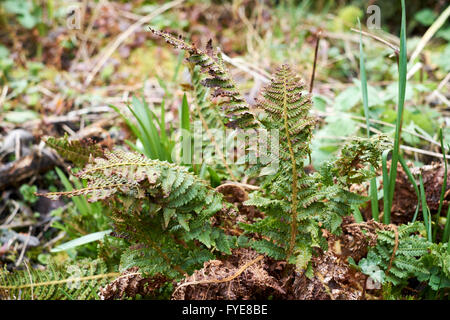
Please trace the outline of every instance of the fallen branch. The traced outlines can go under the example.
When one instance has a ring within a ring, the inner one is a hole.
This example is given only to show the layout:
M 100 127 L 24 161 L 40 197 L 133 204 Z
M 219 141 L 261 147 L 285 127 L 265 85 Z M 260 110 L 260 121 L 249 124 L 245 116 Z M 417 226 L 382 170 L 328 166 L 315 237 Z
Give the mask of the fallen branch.
M 46 148 L 41 149 L 37 148 L 33 148 L 31 153 L 16 160 L 0 167 L 0 190 L 2 190 L 9 186 L 18 184 L 24 180 L 42 172 L 46 172 L 55 165 L 57 161 L 52 152 Z

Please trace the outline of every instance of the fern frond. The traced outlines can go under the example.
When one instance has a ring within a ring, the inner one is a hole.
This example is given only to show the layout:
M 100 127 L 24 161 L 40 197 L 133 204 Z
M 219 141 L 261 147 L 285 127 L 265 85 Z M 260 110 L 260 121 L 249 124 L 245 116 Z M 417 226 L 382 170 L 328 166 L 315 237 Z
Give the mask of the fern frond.
M 90 158 L 103 157 L 103 149 L 99 145 L 91 143 L 88 141 L 73 140 L 69 140 L 67 132 L 62 138 L 48 137 L 44 137 L 43 139 L 45 143 L 56 151 L 64 158 L 72 162 L 79 167 L 83 167 L 87 162 L 88 164 Z
M 445 245 L 428 242 L 425 238 L 415 234 L 424 231 L 424 225 L 420 222 L 416 222 L 405 225 L 401 225 L 397 227 L 397 232 L 398 238 L 396 242 L 395 230 L 381 230 L 377 231 L 377 242 L 375 246 L 369 250 L 367 257 L 362 259 L 359 264 L 365 273 L 364 265 L 375 265 L 382 269 L 385 273 L 384 281 L 390 282 L 395 285 L 406 285 L 409 278 L 416 278 L 420 281 L 427 281 L 431 288 L 435 290 L 442 288 L 450 287 L 450 265 L 449 267 L 450 256 L 446 250 Z
M 188 169 L 163 161 L 151 160 L 140 154 L 115 150 L 105 153 L 105 158 L 97 158 L 87 165 L 76 176 L 87 180 L 87 187 L 83 189 L 44 194 L 52 199 L 63 196 L 87 195 L 90 201 L 103 200 L 111 207 L 111 215 L 117 234 L 131 242 L 133 249 L 128 250 L 122 258 L 125 270 L 132 267 L 138 267 L 152 275 L 160 274 L 172 278 L 193 270 L 189 262 L 204 260 L 191 257 L 188 252 L 201 256 L 211 258 L 210 249 L 230 253 L 235 241 L 234 237 L 225 235 L 220 228 L 213 226 L 212 216 L 221 212 L 227 212 L 227 203 L 223 200 L 223 196 L 187 170 Z
M 221 132 L 225 132 L 226 128 L 225 124 L 220 114 L 215 106 L 209 101 L 207 101 L 208 88 L 202 85 L 201 80 L 200 68 L 193 63 L 189 63 L 189 67 L 193 91 L 194 101 L 196 111 L 194 114 L 195 119 L 201 122 L 203 130 L 200 137 L 196 137 L 196 139 L 202 139 L 202 160 L 210 166 L 213 166 L 216 172 L 226 172 L 234 182 L 238 180 L 232 170 L 235 169 L 235 165 L 229 165 L 224 153 L 223 146 L 223 141 L 217 140 L 217 130 L 221 130 Z
M 255 126 L 256 122 L 254 117 L 250 110 L 248 105 L 238 90 L 234 82 L 230 76 L 219 53 L 214 52 L 211 41 L 209 41 L 205 52 L 186 42 L 180 37 L 176 37 L 168 33 L 149 28 L 152 33 L 164 39 L 168 43 L 174 47 L 180 49 L 184 50 L 189 54 L 188 61 L 191 63 L 200 67 L 203 74 L 208 75 L 202 82 L 203 85 L 212 89 L 211 96 L 219 100 L 218 105 L 222 109 L 224 118 L 228 118 L 227 126 L 234 128 L 246 128 Z
M 337 171 L 337 176 L 341 178 L 345 184 L 361 183 L 373 177 L 374 173 L 368 169 L 369 164 L 376 170 L 381 162 L 381 156 L 384 150 L 390 148 L 392 143 L 390 141 L 385 135 L 377 135 L 370 138 L 365 138 L 355 137 L 343 147 L 338 158 L 334 163 L 335 170 Z
M 286 139 L 281 139 L 282 146 L 280 149 L 285 150 L 290 157 L 283 159 L 292 162 L 292 153 L 299 162 L 310 154 L 309 146 L 316 119 L 308 115 L 312 105 L 309 95 L 303 91 L 305 91 L 304 85 L 301 79 L 292 72 L 291 68 L 287 65 L 281 65 L 277 70 L 270 84 L 262 90 L 261 98 L 258 98 L 256 108 L 264 110 L 269 117 L 262 121 L 266 128 L 275 128 L 281 131 Z
M 100 287 L 106 285 L 109 279 L 119 276 L 121 273 L 113 272 L 107 272 L 106 266 L 101 259 L 93 260 L 83 259 L 74 264 L 54 265 L 49 265 L 46 270 L 39 270 L 35 269 L 15 271 L 11 273 L 5 270 L 0 270 L 0 296 L 4 299 L 14 299 L 27 300 L 31 299 L 40 300 L 63 300 L 68 299 L 75 300 L 98 299 L 97 293 Z

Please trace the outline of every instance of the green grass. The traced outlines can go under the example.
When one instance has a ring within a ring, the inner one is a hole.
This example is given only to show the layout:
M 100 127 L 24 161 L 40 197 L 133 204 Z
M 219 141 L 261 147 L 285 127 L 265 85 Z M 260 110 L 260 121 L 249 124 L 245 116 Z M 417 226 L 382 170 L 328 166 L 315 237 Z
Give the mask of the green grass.
M 160 119 L 152 112 L 144 98 L 141 100 L 134 95 L 130 104 L 126 105 L 137 122 L 137 126 L 125 116 L 116 106 L 110 105 L 123 119 L 129 128 L 137 138 L 136 144 L 130 141 L 125 142 L 135 150 L 142 153 L 149 158 L 172 162 L 172 158 L 171 155 L 175 142 L 168 137 L 165 122 L 165 104 L 163 99 L 161 106 L 161 114 Z
M 387 158 L 391 150 L 389 149 L 390 150 L 385 150 L 382 155 L 382 164 L 383 186 L 383 221 L 386 225 L 390 223 L 391 209 L 391 204 L 389 201 L 389 194 L 390 190 L 389 181 L 389 175 L 387 167 Z M 391 169 L 392 171 L 392 166 Z
M 182 103 L 179 110 L 179 115 L 180 119 L 179 120 L 181 129 L 182 147 L 180 151 L 181 163 L 184 164 L 191 164 L 192 162 L 193 150 L 192 137 L 190 125 L 190 115 L 189 106 L 186 95 L 184 93 Z
M 106 233 L 110 233 L 112 230 L 102 231 L 110 228 L 108 217 L 106 213 L 107 208 L 103 207 L 100 202 L 89 202 L 85 196 L 77 196 L 71 198 L 75 210 L 69 210 L 67 215 L 62 221 L 54 220 L 51 226 L 66 232 L 67 236 L 71 240 L 56 247 L 51 252 L 67 251 L 75 248 L 84 245 L 82 249 L 85 254 L 95 255 L 97 251 L 97 246 L 93 242 L 102 238 Z M 55 171 L 64 187 L 65 191 L 71 191 L 75 189 L 79 189 L 85 187 L 82 181 L 72 176 L 71 182 L 60 168 L 55 167 Z
M 366 120 L 367 133 L 367 137 L 370 138 L 370 119 L 368 102 L 368 98 L 367 79 L 366 72 L 364 55 L 362 39 L 362 33 L 360 33 L 360 40 L 359 44 L 360 52 L 360 69 L 361 85 L 361 89 L 363 101 L 364 112 Z M 378 200 L 377 187 L 376 176 L 370 180 L 370 192 L 371 205 L 372 217 L 374 221 L 379 221 L 378 217 L 379 213 Z M 358 18 L 358 24 L 361 32 L 361 26 Z M 374 169 L 371 165 L 371 171 L 374 172 Z
M 391 167 L 389 175 L 388 194 L 389 198 L 387 203 L 389 207 L 389 215 L 385 215 L 384 223 L 390 223 L 390 210 L 393 201 L 397 172 L 397 165 L 400 154 L 401 135 L 403 115 L 407 78 L 406 79 L 407 71 L 407 60 L 406 37 L 406 25 L 405 2 L 406 1 L 402 0 L 402 15 L 401 24 L 400 41 L 399 64 L 399 80 L 398 105 L 396 122 L 394 144 L 391 162 Z
M 419 187 L 417 185 L 416 181 L 411 172 L 404 159 L 400 155 L 399 159 L 399 163 L 400 161 L 402 167 L 413 187 L 417 196 L 418 202 L 415 213 L 413 217 L 412 222 L 415 222 L 418 212 L 420 205 L 421 198 L 420 193 Z
M 424 187 L 423 182 L 422 174 L 419 175 L 420 187 L 421 200 L 423 216 L 426 232 L 427 240 L 431 242 L 432 242 L 432 238 L 431 221 L 430 213 L 426 200 L 426 196 Z
M 447 185 L 447 176 L 448 170 L 447 166 L 446 153 L 444 146 L 443 139 L 443 134 L 442 129 L 440 129 L 439 134 L 440 142 L 441 146 L 441 150 L 443 154 L 444 168 L 444 174 L 443 183 L 441 189 L 439 204 L 438 211 L 436 215 L 435 226 L 433 233 L 433 240 L 436 241 L 439 222 L 440 217 L 444 200 L 444 196 L 446 191 Z

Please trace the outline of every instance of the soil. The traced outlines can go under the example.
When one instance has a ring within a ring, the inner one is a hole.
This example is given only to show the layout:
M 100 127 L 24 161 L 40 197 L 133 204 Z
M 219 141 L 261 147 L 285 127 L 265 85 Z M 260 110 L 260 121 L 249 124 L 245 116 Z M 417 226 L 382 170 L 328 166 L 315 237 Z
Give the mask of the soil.
M 397 176 L 393 202 L 391 212 L 391 219 L 392 223 L 397 225 L 411 222 L 414 216 L 418 202 L 417 196 L 414 188 L 400 164 L 397 166 Z M 438 209 L 444 174 L 444 167 L 442 163 L 432 162 L 430 165 L 426 165 L 419 169 L 414 167 L 409 163 L 411 173 L 416 176 L 421 173 L 423 177 L 424 187 L 426 195 L 426 200 L 432 215 L 436 214 Z M 441 210 L 441 216 L 445 216 L 447 212 L 450 198 L 450 175 L 448 171 L 447 178 L 447 185 L 444 198 L 443 206 Z M 361 211 L 367 221 L 371 218 L 371 207 L 369 202 L 368 206 Z M 422 221 L 422 210 L 420 205 L 417 219 Z M 381 213 L 383 210 L 383 200 L 379 200 L 379 207 Z M 388 167 L 390 171 L 390 162 L 388 162 Z M 365 191 L 367 196 L 367 189 Z M 418 187 L 419 185 L 417 180 Z

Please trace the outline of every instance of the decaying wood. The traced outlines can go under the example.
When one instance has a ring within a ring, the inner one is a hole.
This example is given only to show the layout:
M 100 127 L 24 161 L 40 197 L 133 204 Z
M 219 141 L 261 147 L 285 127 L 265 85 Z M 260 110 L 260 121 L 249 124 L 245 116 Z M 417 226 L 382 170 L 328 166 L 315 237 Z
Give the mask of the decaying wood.
M 26 179 L 42 172 L 46 172 L 56 164 L 57 162 L 55 155 L 50 149 L 44 148 L 33 147 L 30 153 L 12 162 L 6 164 L 0 167 L 0 190 L 7 188 L 5 187 L 16 186 Z

